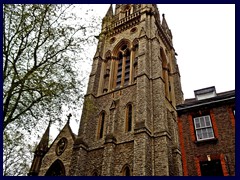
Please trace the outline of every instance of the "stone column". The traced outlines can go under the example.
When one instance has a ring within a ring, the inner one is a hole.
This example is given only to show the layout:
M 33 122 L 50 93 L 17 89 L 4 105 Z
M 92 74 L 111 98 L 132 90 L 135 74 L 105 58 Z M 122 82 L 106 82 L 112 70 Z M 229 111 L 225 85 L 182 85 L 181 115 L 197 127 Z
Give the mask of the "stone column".
M 87 159 L 87 148 L 88 148 L 87 144 L 82 140 L 83 139 L 78 137 L 75 141 L 74 144 L 72 154 L 70 157 L 71 157 L 71 161 L 69 171 L 69 176 L 84 176 L 88 175 L 85 170 Z
M 109 82 L 108 89 L 111 90 L 112 90 L 114 85 L 113 86 L 114 81 L 114 77 L 115 67 L 115 61 L 113 57 L 111 58 L 110 73 Z
M 183 176 L 182 161 L 181 155 L 181 151 L 177 148 L 175 148 L 174 150 L 173 148 L 173 154 L 174 168 L 174 172 L 175 174 L 173 175 L 178 176 Z
M 153 157 L 155 162 L 154 164 L 155 174 L 153 175 L 158 176 L 169 176 L 169 161 L 168 157 L 170 152 L 168 150 L 168 142 L 167 142 L 169 137 L 168 133 L 166 131 L 161 133 L 159 133 L 156 137 L 155 135 L 154 144 L 154 157 Z
M 114 158 L 116 142 L 116 138 L 112 135 L 114 134 L 107 134 L 105 139 L 104 148 L 103 156 L 102 171 L 102 176 L 113 176 L 114 174 Z
M 134 156 L 133 163 L 134 161 L 133 168 L 133 176 L 151 176 L 152 174 L 152 162 L 151 164 L 152 158 L 151 156 L 152 152 L 150 132 L 145 126 L 144 122 L 140 122 L 142 123 L 137 123 L 134 130 Z
M 103 89 L 104 83 L 103 85 L 104 81 L 104 75 L 106 67 L 106 64 L 103 60 L 101 63 L 101 70 L 99 83 L 98 94 L 99 95 L 103 93 Z
M 114 174 L 114 158 L 116 142 L 116 139 L 114 135 L 114 122 L 116 110 L 116 103 L 117 102 L 113 101 L 110 108 L 110 112 L 109 119 L 106 136 L 105 137 L 104 150 L 103 155 L 102 172 L 102 176 L 113 176 Z

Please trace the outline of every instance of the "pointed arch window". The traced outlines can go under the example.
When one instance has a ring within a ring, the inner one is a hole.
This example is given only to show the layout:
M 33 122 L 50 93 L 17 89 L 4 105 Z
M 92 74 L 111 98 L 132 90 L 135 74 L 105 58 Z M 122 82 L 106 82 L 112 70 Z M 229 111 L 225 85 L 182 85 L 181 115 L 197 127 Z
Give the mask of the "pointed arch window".
M 123 176 L 131 176 L 132 175 L 131 172 L 130 167 L 127 165 L 126 164 L 123 168 L 122 173 Z
M 120 88 L 122 86 L 127 86 L 129 85 L 130 77 L 130 63 L 131 65 L 130 57 L 131 53 L 126 44 L 120 48 L 118 55 L 118 62 L 116 76 L 116 88 Z
M 94 170 L 92 174 L 92 176 L 99 176 L 99 175 L 97 171 L 98 170 Z
M 133 112 L 131 111 L 133 111 L 132 104 L 128 104 L 126 110 L 126 132 L 128 132 L 132 131 L 132 116 Z
M 131 9 L 128 5 L 128 7 L 126 7 L 125 12 L 125 17 L 129 16 L 131 13 Z
M 97 134 L 98 139 L 99 139 L 103 138 L 104 132 L 104 126 L 106 113 L 104 112 L 103 111 L 100 115 L 99 119 L 98 128 L 98 136 Z
M 98 176 L 97 172 L 95 172 L 94 171 L 93 176 Z

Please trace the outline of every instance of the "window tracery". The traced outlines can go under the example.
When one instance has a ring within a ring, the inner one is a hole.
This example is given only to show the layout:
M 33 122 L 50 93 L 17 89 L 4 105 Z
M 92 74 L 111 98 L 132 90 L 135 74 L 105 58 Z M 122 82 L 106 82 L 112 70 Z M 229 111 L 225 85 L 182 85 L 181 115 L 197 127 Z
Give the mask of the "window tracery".
M 100 85 L 99 93 L 106 93 L 112 90 L 118 89 L 124 87 L 125 87 L 134 83 L 135 77 L 137 73 L 137 67 L 138 45 L 138 39 L 135 39 L 132 43 L 128 40 L 126 39 L 122 39 L 115 47 L 112 51 L 108 51 L 106 52 L 104 61 L 102 61 L 102 73 Z

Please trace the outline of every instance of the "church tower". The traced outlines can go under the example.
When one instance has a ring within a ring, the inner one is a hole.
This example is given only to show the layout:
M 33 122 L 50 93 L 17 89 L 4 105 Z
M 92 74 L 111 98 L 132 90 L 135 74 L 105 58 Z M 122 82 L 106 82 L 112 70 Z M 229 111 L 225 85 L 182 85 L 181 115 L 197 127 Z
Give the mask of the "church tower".
M 165 176 L 182 175 L 181 153 L 179 147 L 176 105 L 183 103 L 183 94 L 181 88 L 180 75 L 175 55 L 176 55 L 172 42 L 173 37 L 166 20 L 164 14 L 160 20 L 159 12 L 156 4 L 116 4 L 115 11 L 111 5 L 102 22 L 102 27 L 96 52 L 94 57 L 82 114 L 78 136 L 74 142 L 70 166 L 69 175 L 86 175 L 117 176 L 121 175 L 132 176 Z

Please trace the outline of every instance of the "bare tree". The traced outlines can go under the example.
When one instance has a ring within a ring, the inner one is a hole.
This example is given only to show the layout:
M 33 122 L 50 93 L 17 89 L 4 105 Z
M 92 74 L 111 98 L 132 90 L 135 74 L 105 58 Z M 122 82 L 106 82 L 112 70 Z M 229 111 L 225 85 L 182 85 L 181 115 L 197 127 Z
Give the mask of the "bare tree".
M 36 4 L 32 5 L 21 4 L 19 5 L 12 4 L 8 5 L 4 5 L 3 20 L 4 29 L 3 34 L 3 57 L 4 101 L 4 119 L 3 128 L 5 129 L 7 125 L 15 121 L 23 122 L 26 121 L 25 125 L 31 123 L 36 123 L 39 118 L 47 113 L 54 114 L 61 112 L 61 105 L 67 102 L 70 103 L 79 101 L 82 84 L 77 77 L 77 72 L 74 68 L 79 61 L 78 56 L 81 51 L 84 44 L 89 43 L 90 37 L 86 35 L 87 28 L 93 28 L 92 22 L 88 24 L 83 25 L 71 23 L 76 17 L 69 13 L 71 5 L 51 5 L 47 4 L 41 5 Z M 72 97 L 74 93 L 74 100 Z

